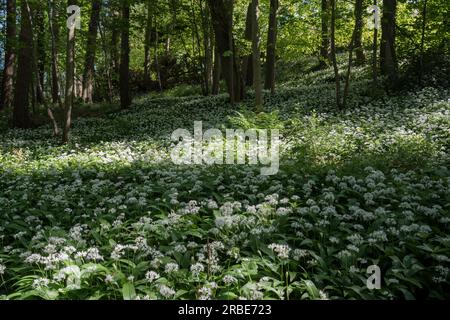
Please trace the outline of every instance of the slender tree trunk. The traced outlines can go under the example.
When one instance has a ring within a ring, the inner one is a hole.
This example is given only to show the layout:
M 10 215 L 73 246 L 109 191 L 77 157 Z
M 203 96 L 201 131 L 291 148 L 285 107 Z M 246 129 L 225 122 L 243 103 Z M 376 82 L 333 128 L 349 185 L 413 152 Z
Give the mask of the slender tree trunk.
M 253 61 L 253 55 L 254 54 L 250 53 L 243 57 L 242 68 L 242 73 L 243 85 L 249 87 L 253 86 L 254 82 Z M 247 9 L 246 22 L 244 37 L 249 42 L 253 43 L 253 31 L 252 27 L 253 23 L 253 4 L 251 0 L 249 4 Z
M 129 84 L 129 76 L 130 46 L 129 42 L 130 16 L 130 5 L 128 0 L 122 0 L 122 21 L 121 44 L 121 52 L 120 75 L 120 99 L 122 108 L 128 108 L 131 104 L 131 96 Z
M 254 89 L 255 91 L 255 101 L 256 109 L 260 112 L 262 111 L 263 103 L 262 83 L 261 78 L 261 64 L 260 60 L 261 44 L 261 40 L 259 26 L 260 13 L 259 8 L 259 0 L 252 0 L 252 13 L 253 11 L 252 20 L 252 44 L 253 66 Z
M 59 104 L 60 108 L 63 109 L 63 104 L 61 98 L 60 92 L 58 64 L 58 43 L 59 35 L 58 12 L 58 5 L 56 0 L 50 0 L 49 3 L 49 25 L 51 41 L 51 54 L 52 58 L 51 69 L 51 90 L 52 100 L 53 104 Z
M 62 142 L 66 144 L 69 140 L 71 121 L 73 103 L 74 95 L 74 86 L 75 64 L 75 37 L 76 23 L 74 23 L 68 28 L 67 37 L 66 62 L 66 74 L 65 97 L 65 113 L 63 131 Z M 78 4 L 76 0 L 67 0 L 67 7 Z
M 378 36 L 378 26 L 374 25 L 373 37 L 372 58 L 372 78 L 373 86 L 374 90 L 377 86 L 378 78 L 378 71 L 377 69 L 378 65 L 377 60 Z M 376 8 L 378 3 L 378 1 L 377 0 L 373 0 L 373 3 Z
M 116 84 L 117 78 L 119 74 L 120 65 L 120 61 L 118 45 L 120 41 L 120 29 L 115 22 L 120 20 L 120 15 L 117 11 L 115 7 L 112 10 L 112 20 L 111 47 L 111 58 L 113 73 L 113 77 Z
M 339 110 L 341 108 L 340 87 L 340 76 L 338 68 L 336 59 L 335 38 L 335 33 L 336 11 L 336 5 L 335 0 L 330 0 L 331 2 L 331 56 L 335 77 L 335 79 L 336 105 Z
M 177 9 L 178 3 L 177 5 L 177 0 L 170 0 L 170 7 L 172 18 L 172 20 L 170 24 L 169 23 L 169 28 L 167 34 L 167 38 L 165 44 L 165 54 L 168 58 L 171 54 L 171 48 L 172 42 L 171 44 L 174 29 L 177 22 Z
M 356 39 L 357 27 L 355 23 L 355 28 L 353 32 L 351 40 L 348 51 L 349 53 L 348 63 L 346 76 L 345 79 L 344 91 L 343 93 L 342 108 L 345 108 L 347 100 L 350 81 L 351 71 L 353 60 L 353 52 L 355 45 Z
M 91 13 L 87 38 L 86 50 L 85 63 L 82 81 L 82 97 L 85 103 L 93 103 L 93 87 L 95 68 L 95 59 L 97 43 L 97 33 L 99 24 L 101 8 L 102 4 L 102 0 L 93 0 L 92 3 Z
M 145 33 L 144 54 L 144 84 L 147 90 L 151 89 L 150 88 L 150 81 L 151 83 L 150 72 L 151 61 L 150 57 L 151 55 L 150 51 L 151 49 L 152 29 L 152 21 L 153 17 L 152 8 L 153 5 L 151 0 L 147 0 L 146 4 L 147 6 L 147 17 Z
M 36 82 L 35 81 L 36 93 L 36 100 L 38 104 L 44 104 L 44 90 L 45 68 L 46 61 L 45 30 L 45 26 L 44 11 L 40 10 L 35 10 L 35 21 L 34 25 L 36 32 L 36 37 L 35 56 L 34 54 L 36 70 L 35 76 Z M 32 25 L 33 28 L 33 22 Z
M 425 35 L 427 19 L 427 0 L 424 0 L 422 11 L 422 25 L 421 32 L 420 53 L 420 63 L 419 78 L 419 82 L 420 86 L 422 84 L 422 80 L 424 68 L 424 49 Z
M 203 76 L 202 83 L 202 87 L 203 95 L 208 95 L 208 90 L 209 92 L 206 74 L 206 64 L 205 62 L 206 52 L 205 50 L 205 55 L 202 55 L 202 50 L 201 39 L 198 25 L 196 16 L 195 5 L 193 0 L 191 0 L 192 15 L 193 35 L 193 41 L 194 57 L 195 55 L 195 47 L 197 47 L 197 55 L 200 62 L 201 60 L 201 73 Z
M 51 122 L 52 122 L 54 135 L 57 136 L 60 131 L 56 120 L 53 114 L 53 111 L 50 104 L 46 103 L 44 94 L 44 81 L 45 71 L 46 55 L 44 43 L 44 32 L 45 28 L 44 21 L 44 13 L 40 12 L 36 17 L 37 17 L 36 23 L 31 20 L 31 29 L 38 29 L 38 35 L 37 40 L 34 44 L 33 51 L 33 61 L 35 73 L 34 74 L 34 80 L 35 86 L 31 87 L 36 90 L 33 93 L 33 114 L 35 111 L 35 106 L 36 102 L 46 105 L 47 114 Z M 49 15 L 49 28 L 52 29 L 52 20 Z M 35 24 L 39 24 L 36 28 L 35 28 Z M 49 11 L 50 9 L 50 2 L 49 4 Z
M 212 94 L 216 96 L 219 92 L 220 87 L 221 69 L 221 64 L 220 53 L 219 53 L 217 45 L 215 45 L 214 48 L 214 62 L 213 73 L 212 90 Z
M 208 95 L 210 94 L 213 80 L 213 66 L 212 68 L 213 60 L 213 51 L 211 39 L 211 35 L 210 31 L 211 31 L 210 25 L 211 25 L 209 8 L 207 4 L 200 0 L 200 7 L 202 19 L 203 44 L 204 52 L 205 53 L 204 58 L 204 77 L 206 93 Z
M 99 26 L 99 31 L 102 43 L 103 54 L 105 63 L 105 70 L 107 81 L 107 87 L 108 93 L 107 91 L 108 96 L 107 98 L 110 103 L 112 102 L 113 98 L 113 88 L 111 76 L 111 58 L 108 54 L 108 49 L 105 33 L 103 30 L 102 23 L 100 23 Z
M 382 31 L 382 35 L 380 53 L 380 65 L 382 74 L 388 76 L 388 81 L 392 82 L 396 80 L 397 76 L 397 69 L 398 69 L 396 53 L 395 48 L 395 42 L 396 12 L 397 0 L 383 0 L 383 14 L 381 23 Z
M 31 10 L 34 14 L 34 19 L 32 14 L 31 17 L 31 29 L 36 31 L 37 34 L 36 39 L 33 39 L 33 57 L 32 61 L 33 65 L 32 82 L 32 105 L 33 115 L 36 111 L 36 103 L 41 105 L 45 103 L 44 90 L 43 91 L 45 72 L 45 55 L 46 57 L 44 42 L 44 31 L 45 29 L 43 12 L 39 12 L 36 9 L 36 4 L 31 2 L 30 6 Z
M 6 107 L 10 107 L 13 102 L 13 83 L 15 60 L 15 52 L 16 30 L 16 0 L 7 0 L 7 19 L 6 34 L 5 55 L 5 59 L 0 95 L 0 110 Z
M 159 36 L 157 14 L 154 15 L 155 35 L 154 55 L 155 62 L 155 66 L 159 90 L 162 91 L 163 89 L 161 77 L 161 70 L 159 62 L 158 50 L 159 44 Z
M 364 49 L 362 43 L 363 20 L 363 0 L 356 0 L 355 5 L 355 32 L 356 30 L 355 36 L 354 45 L 356 57 L 356 65 L 362 65 L 365 63 L 366 57 L 365 59 Z
M 330 0 L 321 0 L 321 44 L 319 60 L 319 68 L 325 68 L 329 65 L 330 57 L 330 41 L 328 28 L 329 24 L 329 10 Z
M 21 11 L 21 28 L 19 38 L 19 44 L 17 70 L 17 76 L 15 86 L 14 100 L 13 117 L 13 126 L 19 128 L 29 128 L 31 125 L 31 121 L 29 113 L 29 103 L 30 91 L 32 83 L 33 57 L 33 37 L 31 23 L 31 9 L 27 0 L 22 0 L 20 5 Z
M 277 15 L 279 3 L 279 0 L 270 0 L 270 6 L 269 25 L 267 45 L 266 56 L 266 67 L 265 90 L 270 90 L 273 94 L 275 91 L 275 75 L 276 53 L 277 29 Z

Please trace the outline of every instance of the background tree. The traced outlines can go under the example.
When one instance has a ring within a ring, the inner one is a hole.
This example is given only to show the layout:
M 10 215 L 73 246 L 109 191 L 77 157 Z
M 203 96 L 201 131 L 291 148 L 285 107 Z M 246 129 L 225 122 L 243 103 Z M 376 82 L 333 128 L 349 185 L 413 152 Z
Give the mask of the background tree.
M 87 38 L 86 48 L 85 63 L 83 76 L 82 81 L 83 81 L 82 94 L 83 100 L 87 103 L 93 103 L 93 88 L 94 76 L 95 68 L 94 68 L 96 52 L 97 42 L 97 34 L 100 18 L 100 13 L 102 4 L 102 0 L 93 0 L 92 3 L 89 27 Z
M 336 39 L 335 35 L 336 21 L 336 0 L 330 0 L 331 14 L 331 33 L 330 38 L 331 46 L 331 50 L 330 54 L 333 66 L 335 77 L 335 85 L 336 105 L 339 110 L 341 107 L 341 101 L 340 76 L 336 56 L 336 43 L 335 45 Z
M 235 44 L 232 31 L 233 29 L 233 0 L 208 0 L 208 4 L 209 4 L 214 28 L 216 44 L 221 60 L 221 70 L 227 86 L 227 90 L 229 94 L 231 104 L 242 100 L 244 94 L 240 70 L 237 62 L 238 60 L 236 55 Z
M 59 1 L 55 0 L 50 0 L 48 3 L 48 14 L 50 35 L 51 45 L 51 92 L 52 100 L 53 104 L 59 104 L 60 107 L 63 108 L 63 104 L 61 99 L 60 90 L 59 78 L 58 55 L 58 49 L 59 47 L 58 42 L 60 31 L 58 20 L 59 14 Z
M 261 112 L 263 104 L 262 88 L 261 77 L 261 61 L 260 57 L 261 47 L 261 43 L 259 27 L 260 12 L 259 11 L 259 0 L 252 0 L 252 48 L 253 70 L 253 82 L 255 93 L 255 101 L 256 109 Z
M 321 42 L 319 60 L 319 68 L 324 68 L 328 66 L 330 59 L 330 47 L 329 28 L 328 30 L 329 22 L 329 14 L 330 0 L 321 0 Z
M 65 97 L 65 113 L 62 139 L 63 143 L 67 143 L 69 141 L 69 137 L 71 124 L 72 111 L 74 95 L 74 91 L 75 51 L 75 36 L 76 24 L 74 21 L 68 28 L 67 35 L 66 58 L 66 74 Z M 67 0 L 67 7 L 78 4 L 76 0 Z
M 146 7 L 147 13 L 146 20 L 144 50 L 144 81 L 147 91 L 150 85 L 151 79 L 150 73 L 151 65 L 151 44 L 152 34 L 153 6 L 154 4 L 152 0 L 146 0 Z
M 363 9 L 364 11 L 363 4 L 364 0 L 356 0 L 355 3 L 355 29 L 354 42 L 354 46 L 356 57 L 356 61 L 355 61 L 357 65 L 362 65 L 364 64 L 366 59 L 365 57 L 364 50 L 362 42 L 363 26 L 364 26 L 363 19 Z
M 35 81 L 34 82 L 35 94 L 37 103 L 42 104 L 44 103 L 45 74 L 45 70 L 47 59 L 46 41 L 47 32 L 45 28 L 45 10 L 39 10 L 36 6 L 36 10 L 34 10 L 34 18 L 32 21 L 32 26 L 34 31 L 35 36 L 34 55 L 34 65 L 35 69 L 34 76 Z
M 265 89 L 270 90 L 273 94 L 275 90 L 275 75 L 276 53 L 277 32 L 278 27 L 277 18 L 279 4 L 279 0 L 270 0 L 270 5 L 269 24 L 267 44 L 266 55 L 266 66 Z
M 19 128 L 29 128 L 31 125 L 31 121 L 29 112 L 30 92 L 32 82 L 33 58 L 33 33 L 31 21 L 31 8 L 28 0 L 22 0 L 20 5 L 21 15 L 20 30 L 18 46 L 17 77 L 15 84 L 13 118 L 13 126 Z
M 15 53 L 16 31 L 16 0 L 7 0 L 7 10 L 6 33 L 6 38 L 4 64 L 3 74 L 2 79 L 0 93 L 0 110 L 6 107 L 10 107 L 12 103 L 13 99 L 13 81 L 15 66 Z
M 131 96 L 129 82 L 130 72 L 129 68 L 130 56 L 129 31 L 130 33 L 130 5 L 129 0 L 122 0 L 122 10 L 121 23 L 122 21 L 121 30 L 121 34 L 120 75 L 120 103 L 122 108 L 128 108 L 131 104 Z
M 398 66 L 395 46 L 396 28 L 396 18 L 397 0 L 383 0 L 383 13 L 381 23 L 382 32 L 380 52 L 380 67 L 382 74 L 387 76 L 389 82 L 395 82 L 397 76 L 397 72 Z

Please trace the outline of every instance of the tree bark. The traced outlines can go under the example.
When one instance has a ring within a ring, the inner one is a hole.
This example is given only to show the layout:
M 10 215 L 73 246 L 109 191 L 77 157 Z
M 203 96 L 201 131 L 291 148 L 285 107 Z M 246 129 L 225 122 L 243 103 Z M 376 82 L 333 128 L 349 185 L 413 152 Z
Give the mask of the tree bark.
M 253 80 L 254 76 L 253 71 L 253 55 L 254 54 L 250 53 L 242 58 L 242 73 L 243 85 L 249 87 L 253 86 L 254 82 Z M 251 0 L 247 8 L 246 21 L 244 36 L 245 39 L 252 43 L 253 43 L 253 31 L 252 27 L 253 23 L 253 4 Z
M 382 74 L 387 76 L 389 82 L 395 81 L 397 77 L 397 71 L 398 67 L 395 46 L 396 20 L 396 12 L 397 0 L 383 0 L 383 14 L 381 23 L 382 31 L 382 35 L 380 53 L 380 66 Z
M 120 101 L 122 109 L 128 108 L 131 104 L 131 96 L 129 84 L 129 76 L 130 46 L 129 42 L 130 16 L 130 5 L 128 0 L 122 0 L 122 19 L 121 42 L 121 52 L 120 75 Z
M 65 113 L 63 131 L 62 142 L 66 144 L 69 140 L 73 102 L 74 94 L 74 85 L 75 63 L 75 36 L 76 24 L 74 23 L 68 28 L 67 37 L 66 62 L 66 74 L 65 97 Z M 78 4 L 76 0 L 67 0 L 67 7 Z
M 87 38 L 86 50 L 85 63 L 82 81 L 82 97 L 85 103 L 93 103 L 93 87 L 95 68 L 95 59 L 97 44 L 97 35 L 100 17 L 101 8 L 102 4 L 102 0 L 93 0 L 92 3 L 91 13 Z
M 16 0 L 7 0 L 7 20 L 6 33 L 5 56 L 5 60 L 1 87 L 0 96 L 0 110 L 7 107 L 8 108 L 12 105 L 13 99 L 13 82 L 15 62 L 16 21 Z
M 330 53 L 332 61 L 335 77 L 335 83 L 336 105 L 339 110 L 341 108 L 340 87 L 340 76 L 338 68 L 336 59 L 335 38 L 335 32 L 336 10 L 336 5 L 335 0 L 330 0 L 331 8 L 331 43 L 331 53 Z
M 219 53 L 217 45 L 215 45 L 214 48 L 214 62 L 213 73 L 212 90 L 212 94 L 215 95 L 219 94 L 220 87 L 221 69 L 220 53 Z
M 17 76 L 15 86 L 13 116 L 13 126 L 19 128 L 28 128 L 31 126 L 31 122 L 29 112 L 29 99 L 32 82 L 33 58 L 33 38 L 31 22 L 31 9 L 27 0 L 22 0 L 20 5 L 21 11 L 21 28 L 19 38 L 19 44 L 17 70 Z
M 347 71 L 345 79 L 344 89 L 342 103 L 342 108 L 345 108 L 347 100 L 348 93 L 350 82 L 351 71 L 353 60 L 353 51 L 355 47 L 356 39 L 357 27 L 355 23 L 355 28 L 354 28 L 348 50 L 349 54 L 348 62 Z
M 269 25 L 267 45 L 266 54 L 266 68 L 265 89 L 270 90 L 272 94 L 275 92 L 275 75 L 276 53 L 277 29 L 277 15 L 279 4 L 279 0 L 270 0 L 270 6 Z
M 45 26 L 44 11 L 40 10 L 35 10 L 35 24 L 32 20 L 32 28 L 34 25 L 37 34 L 36 39 L 35 53 L 34 57 L 36 70 L 35 75 L 36 83 L 35 81 L 36 95 L 36 100 L 38 104 L 44 104 L 44 90 L 45 68 L 46 61 L 45 32 Z
M 113 97 L 113 88 L 111 76 L 111 66 L 112 66 L 111 62 L 111 58 L 108 52 L 109 47 L 107 46 L 107 42 L 106 38 L 105 33 L 103 30 L 102 24 L 100 21 L 99 27 L 99 31 L 102 44 L 103 53 L 105 64 L 105 70 L 107 83 L 108 97 L 107 95 L 108 102 L 112 103 Z
M 111 14 L 112 16 L 112 24 L 111 29 L 112 27 L 111 40 L 111 60 L 113 73 L 113 77 L 116 84 L 118 73 L 119 75 L 120 64 L 120 60 L 119 53 L 118 44 L 120 41 L 120 29 L 117 24 L 117 21 L 120 21 L 120 15 L 115 7 L 114 7 Z
M 233 104 L 242 100 L 244 94 L 240 72 L 236 55 L 232 31 L 233 25 L 233 0 L 208 0 L 209 5 L 214 28 L 216 43 L 221 59 L 221 67 L 223 76 L 224 76 L 230 98 L 230 102 Z
M 203 44 L 204 50 L 204 79 L 205 83 L 206 95 L 208 95 L 211 93 L 213 78 L 213 48 L 211 38 L 211 25 L 209 9 L 208 5 L 201 0 L 200 1 L 200 7 L 202 19 Z
M 427 19 L 427 0 L 424 0 L 422 11 L 422 23 L 421 32 L 420 53 L 420 63 L 419 78 L 419 82 L 420 86 L 422 84 L 422 80 L 424 68 L 424 49 L 425 35 Z
M 362 65 L 365 63 L 366 57 L 365 59 L 364 49 L 362 43 L 363 20 L 363 0 L 356 0 L 355 5 L 355 31 L 354 46 L 356 58 L 356 65 Z
M 378 39 L 378 26 L 375 25 L 374 28 L 373 37 L 372 58 L 372 81 L 374 90 L 377 86 L 378 79 L 378 74 L 377 65 L 378 67 L 377 60 L 377 53 L 378 43 L 377 45 Z M 377 0 L 373 0 L 374 7 L 375 6 L 377 6 L 378 2 Z
M 58 6 L 55 0 L 51 0 L 53 1 L 49 1 L 49 23 L 51 42 L 51 61 L 52 59 L 51 68 L 51 90 L 52 100 L 53 104 L 59 104 L 60 108 L 63 109 L 63 104 L 61 98 L 60 92 L 58 62 L 58 42 L 59 36 L 58 11 Z
M 151 51 L 152 28 L 153 11 L 152 8 L 153 5 L 151 0 L 147 0 L 146 4 L 147 6 L 147 16 L 145 33 L 144 54 L 144 84 L 146 89 L 149 90 L 150 88 L 150 84 L 151 80 L 150 75 L 151 60 L 150 58 L 151 54 L 150 49 Z
M 330 57 L 330 41 L 328 29 L 329 23 L 329 10 L 330 0 L 321 0 L 321 45 L 319 59 L 319 68 L 325 68 L 329 65 Z
M 259 0 L 252 0 L 252 45 L 253 67 L 253 75 L 255 95 L 255 103 L 256 109 L 260 112 L 262 111 L 263 103 L 263 98 L 261 78 L 261 64 L 260 60 L 261 44 L 261 40 L 259 26 L 260 13 L 259 8 Z

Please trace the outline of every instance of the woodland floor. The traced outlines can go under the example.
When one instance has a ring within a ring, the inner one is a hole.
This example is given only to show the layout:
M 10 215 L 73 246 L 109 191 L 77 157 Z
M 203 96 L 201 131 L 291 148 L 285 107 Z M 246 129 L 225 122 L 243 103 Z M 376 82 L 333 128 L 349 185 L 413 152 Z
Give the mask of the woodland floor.
M 353 80 L 347 108 L 342 112 L 335 111 L 333 71 L 325 70 L 290 79 L 278 86 L 276 95 L 266 93 L 265 114 L 254 114 L 252 92 L 243 103 L 233 108 L 228 104 L 226 95 L 211 97 L 189 94 L 189 87 L 175 89 L 164 96 L 145 96 L 137 99 L 130 110 L 102 113 L 74 120 L 71 143 L 63 147 L 53 135 L 49 124 L 30 130 L 4 130 L 0 145 L 0 299 L 44 298 L 49 299 L 233 299 L 450 298 L 450 183 L 449 164 L 450 128 L 450 93 L 448 89 L 426 88 L 393 96 L 382 95 L 375 99 L 370 96 L 370 83 L 362 69 L 357 69 Z M 178 128 L 193 130 L 194 121 L 201 121 L 205 128 L 279 128 L 283 136 L 281 171 L 275 176 L 260 176 L 258 166 L 177 166 L 170 161 L 171 133 Z M 366 288 L 367 267 L 374 264 L 380 267 L 383 279 L 380 291 Z

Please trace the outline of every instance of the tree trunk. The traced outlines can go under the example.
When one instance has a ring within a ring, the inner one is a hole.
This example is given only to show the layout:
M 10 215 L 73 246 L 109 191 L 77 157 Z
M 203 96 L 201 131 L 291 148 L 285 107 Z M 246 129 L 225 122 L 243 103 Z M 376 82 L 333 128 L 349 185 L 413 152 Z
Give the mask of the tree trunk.
M 382 74 L 387 76 L 389 82 L 395 81 L 397 77 L 397 69 L 398 69 L 396 53 L 395 48 L 395 40 L 396 18 L 396 12 L 397 0 L 383 0 L 383 14 L 381 23 L 382 31 L 382 35 L 380 53 L 380 66 Z
M 420 60 L 419 81 L 420 86 L 422 83 L 423 72 L 424 66 L 424 50 L 425 34 L 427 19 L 427 0 L 424 0 L 422 12 L 422 25 L 421 32 L 420 53 Z
M 117 77 L 119 73 L 120 65 L 120 60 L 119 53 L 118 44 L 120 41 L 120 29 L 117 25 L 117 21 L 120 21 L 120 15 L 116 10 L 116 8 L 112 8 L 112 20 L 111 47 L 111 58 L 113 73 L 113 77 L 116 84 L 117 78 Z
M 111 76 L 111 58 L 108 52 L 109 47 L 107 46 L 107 42 L 106 38 L 105 33 L 103 30 L 102 23 L 100 23 L 99 26 L 99 31 L 101 39 L 102 46 L 104 59 L 105 63 L 105 69 L 107 84 L 107 94 L 108 94 L 107 98 L 108 102 L 112 103 L 113 97 L 113 88 Z
M 121 108 L 128 108 L 131 104 L 131 97 L 129 83 L 129 75 L 130 47 L 129 40 L 130 18 L 130 5 L 128 0 L 122 0 L 122 21 L 121 44 L 121 52 L 120 75 L 120 98 Z
M 154 52 L 155 66 L 159 90 L 162 91 L 163 89 L 161 75 L 161 70 L 159 62 L 158 50 L 159 42 L 159 36 L 157 15 L 156 13 L 154 16 L 155 22 L 154 20 L 155 30 L 155 39 Z
M 336 105 L 339 110 L 341 108 L 340 89 L 340 76 L 338 68 L 336 59 L 335 38 L 335 32 L 336 10 L 336 5 L 335 0 L 330 0 L 331 2 L 331 53 L 330 53 L 333 65 L 334 72 L 335 76 L 335 83 Z
M 13 119 L 13 126 L 19 128 L 28 128 L 31 126 L 31 122 L 29 112 L 29 99 L 32 82 L 33 58 L 33 38 L 31 22 L 31 9 L 27 0 L 21 0 L 21 28 L 19 38 L 18 63 L 17 66 L 17 76 L 15 85 Z
M 45 68 L 46 61 L 45 32 L 45 26 L 44 11 L 40 10 L 35 10 L 35 21 L 34 25 L 37 35 L 36 39 L 35 54 L 35 61 L 36 71 L 35 75 L 36 83 L 35 81 L 36 93 L 36 100 L 38 104 L 44 104 L 44 90 Z M 33 21 L 32 26 L 33 28 Z
M 15 57 L 15 49 L 14 47 L 16 35 L 16 0 L 7 0 L 7 20 L 6 33 L 5 56 L 5 60 L 1 87 L 0 96 L 0 110 L 6 107 L 10 107 L 13 102 L 13 90 L 14 86 L 13 84 Z
M 214 60 L 213 75 L 212 90 L 212 94 L 215 95 L 219 94 L 220 87 L 221 69 L 220 53 L 219 53 L 217 45 L 215 45 L 214 48 Z
M 66 62 L 66 74 L 65 97 L 65 114 L 63 130 L 62 142 L 66 144 L 69 140 L 69 138 L 71 123 L 71 119 L 73 103 L 74 93 L 74 85 L 75 63 L 75 36 L 76 24 L 75 22 L 68 28 L 67 37 Z M 67 0 L 67 7 L 78 4 L 76 0 Z
M 93 85 L 95 69 L 94 67 L 97 43 L 97 33 L 99 24 L 101 7 L 102 5 L 102 0 L 93 0 L 92 3 L 91 13 L 87 38 L 85 64 L 82 81 L 82 97 L 85 103 L 93 103 Z
M 52 100 L 53 104 L 59 104 L 60 108 L 63 108 L 63 104 L 61 100 L 59 80 L 58 61 L 58 43 L 59 35 L 58 12 L 58 6 L 55 0 L 49 1 L 49 24 L 51 40 L 51 54 L 52 58 L 51 71 L 51 90 Z
M 277 15 L 279 3 L 279 0 L 270 0 L 270 6 L 269 25 L 267 45 L 266 54 L 266 68 L 265 89 L 271 91 L 271 93 L 275 93 L 275 75 L 276 53 L 277 29 Z
M 377 86 L 378 71 L 377 68 L 378 64 L 377 63 L 377 50 L 378 46 L 377 42 L 378 38 L 378 26 L 374 24 L 373 40 L 372 55 L 372 76 L 373 88 L 375 89 Z M 373 4 L 376 9 L 378 3 L 377 0 L 373 0 Z
M 329 23 L 329 0 L 321 0 L 321 44 L 319 60 L 319 68 L 325 68 L 329 65 L 330 57 L 330 41 L 328 29 Z
M 203 43 L 204 51 L 204 77 L 206 93 L 208 95 L 210 94 L 213 80 L 213 50 L 211 38 L 211 25 L 209 9 L 208 5 L 201 0 L 200 5 L 202 20 Z
M 206 57 L 206 49 L 205 51 L 205 55 L 202 55 L 202 47 L 200 34 L 198 25 L 196 17 L 195 4 L 193 0 L 191 0 L 191 6 L 192 10 L 191 12 L 192 18 L 192 22 L 193 44 L 194 58 L 195 56 L 195 47 L 197 47 L 197 55 L 200 62 L 202 79 L 200 80 L 202 88 L 203 95 L 207 96 L 209 92 L 208 81 L 207 83 L 206 65 L 205 61 Z M 201 11 L 201 5 L 200 8 Z M 202 12 L 199 13 L 202 14 Z
M 150 73 L 151 60 L 150 58 L 151 54 L 150 52 L 151 48 L 152 28 L 152 21 L 153 17 L 152 8 L 153 5 L 151 0 L 147 0 L 147 17 L 145 33 L 144 54 L 144 84 L 146 89 L 149 90 L 150 88 L 150 84 L 151 80 Z
M 261 78 L 261 63 L 260 61 L 261 43 L 259 25 L 260 14 L 259 7 L 259 0 L 252 0 L 252 45 L 253 67 L 253 75 L 255 95 L 255 104 L 257 111 L 261 112 L 263 105 L 263 98 Z
M 209 5 L 214 28 L 216 43 L 221 59 L 221 65 L 223 76 L 224 76 L 230 98 L 230 102 L 233 104 L 242 100 L 244 94 L 240 72 L 236 55 L 232 31 L 233 25 L 233 0 L 208 0 Z
M 364 49 L 362 43 L 363 20 L 363 0 L 356 0 L 355 5 L 355 32 L 354 46 L 356 57 L 356 65 L 362 65 L 364 64 L 366 59 L 365 58 Z
M 356 41 L 357 27 L 355 22 L 355 26 L 352 35 L 348 50 L 349 54 L 347 70 L 344 87 L 343 97 L 342 104 L 342 108 L 345 108 L 347 100 L 348 93 L 350 82 L 351 71 L 353 60 L 353 52 L 355 45 Z
M 253 61 L 253 57 L 252 53 L 250 53 L 242 58 L 242 73 L 243 85 L 249 87 L 253 86 L 254 82 Z M 253 44 L 253 31 L 252 27 L 253 23 L 253 4 L 251 0 L 247 8 L 246 23 L 244 35 L 244 38 Z

